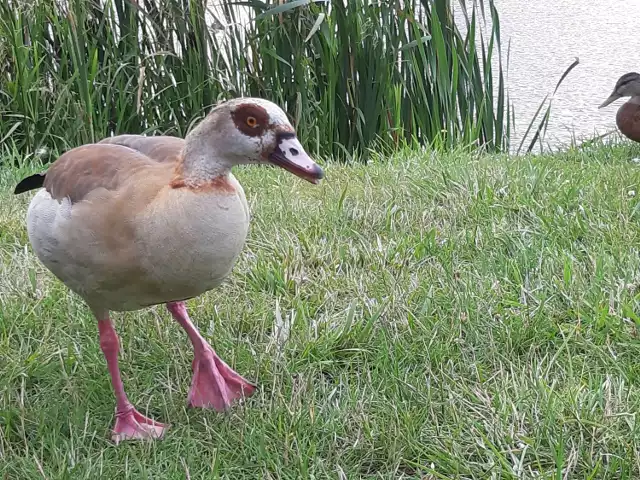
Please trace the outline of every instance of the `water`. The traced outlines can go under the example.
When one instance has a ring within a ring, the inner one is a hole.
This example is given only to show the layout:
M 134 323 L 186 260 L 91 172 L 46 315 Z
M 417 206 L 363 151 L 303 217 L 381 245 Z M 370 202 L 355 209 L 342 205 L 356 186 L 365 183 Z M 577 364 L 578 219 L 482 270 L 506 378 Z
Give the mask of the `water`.
M 619 76 L 632 71 L 640 72 L 640 0 L 495 0 L 501 23 L 501 38 L 504 46 L 511 40 L 510 62 L 507 83 L 516 113 L 516 132 L 514 143 L 518 142 L 544 96 L 552 93 L 558 80 L 567 67 L 578 57 L 580 62 L 563 82 L 554 99 L 546 141 L 551 148 L 560 148 L 570 142 L 574 135 L 579 141 L 615 129 L 615 112 L 625 100 L 620 100 L 599 111 L 597 107 L 609 96 Z
M 510 40 L 510 53 L 507 85 L 516 115 L 516 130 L 511 143 L 516 148 L 545 94 L 551 95 L 556 84 L 567 67 L 578 57 L 580 62 L 564 81 L 553 100 L 551 116 L 545 140 L 545 148 L 562 148 L 574 139 L 578 141 L 615 130 L 615 112 L 625 100 L 620 100 L 600 111 L 597 107 L 609 96 L 619 76 L 632 71 L 640 71 L 640 0 L 495 0 L 501 23 L 501 37 L 505 54 Z M 243 22 L 249 21 L 248 16 L 240 15 Z

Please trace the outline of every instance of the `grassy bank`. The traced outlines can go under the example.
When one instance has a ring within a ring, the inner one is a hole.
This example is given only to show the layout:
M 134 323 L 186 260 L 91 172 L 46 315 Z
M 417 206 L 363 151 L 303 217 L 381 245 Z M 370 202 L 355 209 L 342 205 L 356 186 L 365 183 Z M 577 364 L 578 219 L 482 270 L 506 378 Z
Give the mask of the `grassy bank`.
M 190 302 L 192 317 L 220 354 L 242 374 L 262 385 L 258 395 L 225 415 L 184 408 L 190 380 L 191 347 L 185 335 L 162 307 L 115 317 L 123 345 L 122 367 L 126 388 L 139 409 L 173 425 L 164 442 L 113 446 L 106 437 L 113 420 L 114 400 L 94 321 L 86 307 L 48 274 L 27 247 L 24 217 L 30 196 L 10 197 L 15 171 L 2 171 L 0 211 L 0 478 L 489 478 L 637 478 L 640 474 L 639 380 L 638 297 L 640 286 L 640 167 L 629 160 L 640 155 L 638 147 L 616 146 L 530 159 L 453 154 L 442 156 L 408 154 L 367 166 L 327 166 L 327 181 L 316 188 L 279 171 L 255 168 L 237 171 L 251 203 L 253 219 L 249 242 L 232 277 L 221 289 Z

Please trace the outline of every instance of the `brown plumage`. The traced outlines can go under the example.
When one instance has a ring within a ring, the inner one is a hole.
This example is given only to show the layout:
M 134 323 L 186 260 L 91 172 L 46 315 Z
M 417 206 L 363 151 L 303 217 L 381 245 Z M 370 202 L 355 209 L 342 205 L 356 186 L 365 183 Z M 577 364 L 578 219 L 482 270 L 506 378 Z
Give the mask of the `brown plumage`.
M 74 204 L 92 195 L 97 195 L 102 190 L 114 192 L 124 188 L 145 188 L 140 185 L 148 185 L 152 179 L 156 181 L 154 190 L 160 189 L 163 183 L 167 183 L 172 176 L 175 166 L 169 162 L 161 163 L 146 155 L 131 148 L 116 144 L 93 144 L 78 147 L 68 151 L 58 158 L 47 171 L 43 186 L 56 201 L 68 197 Z
M 119 135 L 102 139 L 98 144 L 113 144 L 125 146 L 135 150 L 158 162 L 176 163 L 180 158 L 185 143 L 184 139 L 178 137 L 168 136 L 152 136 L 152 137 L 136 135 Z
M 614 90 L 611 94 L 598 108 L 602 108 L 623 97 L 632 97 L 627 101 L 618 109 L 616 116 L 616 124 L 621 133 L 628 138 L 640 143 L 640 74 L 635 72 L 631 72 L 620 77 L 616 83 Z

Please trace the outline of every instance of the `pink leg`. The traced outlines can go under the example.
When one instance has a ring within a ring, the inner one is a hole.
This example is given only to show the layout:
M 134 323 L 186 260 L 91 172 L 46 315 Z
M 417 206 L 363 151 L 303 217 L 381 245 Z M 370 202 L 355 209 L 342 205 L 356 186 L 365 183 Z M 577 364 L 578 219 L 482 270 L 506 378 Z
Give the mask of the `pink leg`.
M 118 363 L 119 340 L 111 321 L 108 317 L 107 319 L 98 321 L 100 337 L 100 345 L 106 359 L 116 397 L 116 421 L 113 429 L 112 440 L 117 444 L 123 440 L 133 439 L 156 438 L 162 437 L 167 426 L 146 417 L 139 413 L 129 401 L 125 393 Z
M 193 376 L 191 387 L 188 396 L 188 405 L 195 407 L 212 407 L 218 411 L 222 411 L 231 405 L 233 401 L 244 396 L 251 396 L 257 387 L 242 377 L 228 366 L 225 362 L 220 359 L 211 347 L 200 334 L 189 318 L 184 302 L 171 302 L 166 304 L 173 317 L 184 329 L 188 335 L 194 347 Z

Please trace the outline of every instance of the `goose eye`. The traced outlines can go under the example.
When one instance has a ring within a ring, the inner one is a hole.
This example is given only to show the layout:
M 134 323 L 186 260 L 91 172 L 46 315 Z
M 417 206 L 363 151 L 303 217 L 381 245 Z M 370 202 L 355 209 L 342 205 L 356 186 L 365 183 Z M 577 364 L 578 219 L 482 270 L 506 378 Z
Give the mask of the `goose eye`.
M 255 128 L 257 125 L 257 121 L 255 117 L 251 116 L 246 119 L 246 124 L 250 127 Z

